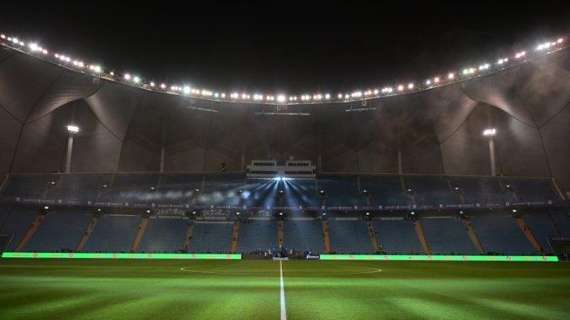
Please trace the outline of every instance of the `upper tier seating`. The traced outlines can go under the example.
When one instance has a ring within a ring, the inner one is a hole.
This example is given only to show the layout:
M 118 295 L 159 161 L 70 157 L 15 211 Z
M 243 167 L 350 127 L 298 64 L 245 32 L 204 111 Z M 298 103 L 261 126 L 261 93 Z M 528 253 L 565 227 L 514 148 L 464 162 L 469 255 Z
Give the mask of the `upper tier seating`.
M 324 200 L 328 208 L 360 209 L 364 207 L 405 207 L 415 204 L 419 208 L 425 207 L 454 206 L 462 204 L 488 206 L 504 206 L 508 203 L 530 202 L 538 204 L 561 200 L 554 190 L 551 178 L 477 177 L 397 175 L 364 175 L 360 176 L 332 175 L 321 175 L 315 180 L 296 180 L 284 181 L 248 179 L 242 173 L 221 173 L 215 174 L 60 174 L 11 175 L 0 197 L 6 201 L 59 202 L 76 205 L 94 203 L 98 205 L 147 206 L 154 204 L 190 205 L 200 207 L 273 209 L 280 206 L 298 210 L 302 208 L 319 208 Z M 320 189 L 324 191 L 324 195 L 319 194 Z

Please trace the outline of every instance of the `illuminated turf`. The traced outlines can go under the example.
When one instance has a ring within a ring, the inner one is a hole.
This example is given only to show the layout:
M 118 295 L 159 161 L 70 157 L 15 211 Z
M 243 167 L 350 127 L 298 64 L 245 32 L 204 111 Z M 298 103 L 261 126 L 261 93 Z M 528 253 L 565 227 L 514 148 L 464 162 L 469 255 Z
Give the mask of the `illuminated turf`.
M 220 261 L 86 260 L 2 260 L 0 262 L 0 319 L 279 319 L 280 311 L 279 263 L 270 261 Z M 490 263 L 417 262 L 323 261 L 319 262 L 292 261 L 283 263 L 287 313 L 288 319 L 412 319 L 417 318 L 454 319 L 570 319 L 568 304 L 570 288 L 570 265 L 565 263 Z

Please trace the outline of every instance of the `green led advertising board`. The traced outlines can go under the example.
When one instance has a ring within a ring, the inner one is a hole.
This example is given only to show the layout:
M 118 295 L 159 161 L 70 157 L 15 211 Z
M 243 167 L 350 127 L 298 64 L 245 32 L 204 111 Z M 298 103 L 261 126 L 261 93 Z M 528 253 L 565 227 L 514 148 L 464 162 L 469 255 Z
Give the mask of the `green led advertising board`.
M 60 253 L 38 252 L 2 252 L 2 258 L 20 258 L 53 259 L 144 259 L 167 260 L 241 260 L 241 254 L 221 254 L 179 253 Z

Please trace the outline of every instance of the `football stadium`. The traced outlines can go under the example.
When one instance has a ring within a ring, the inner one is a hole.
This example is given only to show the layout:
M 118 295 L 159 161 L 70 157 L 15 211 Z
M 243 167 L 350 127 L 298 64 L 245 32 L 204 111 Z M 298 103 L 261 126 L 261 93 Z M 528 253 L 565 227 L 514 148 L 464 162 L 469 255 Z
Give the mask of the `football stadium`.
M 569 319 L 570 288 L 570 212 L 567 201 L 570 196 L 570 38 L 561 33 L 509 52 L 489 53 L 478 63 L 447 69 L 427 77 L 338 92 L 255 92 L 196 87 L 184 82 L 158 81 L 131 70 L 116 69 L 75 56 L 44 43 L 6 32 L 0 36 L 0 319 Z

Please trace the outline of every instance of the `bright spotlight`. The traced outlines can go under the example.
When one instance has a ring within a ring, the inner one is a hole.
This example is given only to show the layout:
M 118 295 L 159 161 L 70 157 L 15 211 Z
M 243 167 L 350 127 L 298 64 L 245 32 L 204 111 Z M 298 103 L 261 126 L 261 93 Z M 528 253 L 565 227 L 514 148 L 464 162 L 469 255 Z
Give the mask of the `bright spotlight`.
M 73 133 L 71 134 L 78 133 L 80 130 L 80 128 L 76 125 L 69 124 L 71 125 L 67 125 L 66 128 L 68 132 Z
M 96 73 L 101 73 L 102 71 L 102 70 L 101 66 L 97 65 L 91 65 L 90 64 L 89 69 L 92 71 Z
M 40 51 L 43 49 L 36 43 L 29 43 L 28 46 L 30 50 L 35 52 L 36 51 Z
M 496 134 L 496 129 L 494 128 L 489 128 L 484 130 L 483 131 L 483 136 L 495 136 Z
M 132 76 L 131 75 L 127 73 L 127 74 L 124 75 L 124 79 L 127 80 L 131 80 Z
M 448 75 L 448 79 L 451 80 L 453 80 L 455 78 L 455 74 L 453 73 L 449 73 Z

